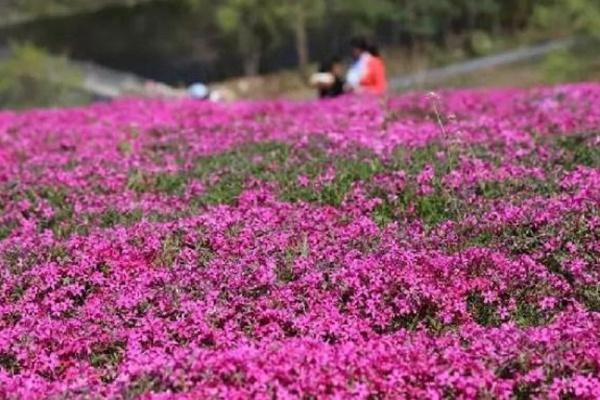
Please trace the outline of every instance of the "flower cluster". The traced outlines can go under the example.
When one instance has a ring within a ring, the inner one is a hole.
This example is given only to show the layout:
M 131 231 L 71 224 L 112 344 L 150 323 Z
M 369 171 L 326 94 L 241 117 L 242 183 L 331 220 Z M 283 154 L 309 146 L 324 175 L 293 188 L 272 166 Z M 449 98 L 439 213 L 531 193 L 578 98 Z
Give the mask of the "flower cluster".
M 355 97 L 302 103 L 280 101 L 222 104 L 176 101 L 126 100 L 80 108 L 0 113 L 0 399 L 73 398 L 509 398 L 600 399 L 600 84 L 585 83 L 525 90 L 458 90 L 435 94 L 411 93 L 385 100 Z

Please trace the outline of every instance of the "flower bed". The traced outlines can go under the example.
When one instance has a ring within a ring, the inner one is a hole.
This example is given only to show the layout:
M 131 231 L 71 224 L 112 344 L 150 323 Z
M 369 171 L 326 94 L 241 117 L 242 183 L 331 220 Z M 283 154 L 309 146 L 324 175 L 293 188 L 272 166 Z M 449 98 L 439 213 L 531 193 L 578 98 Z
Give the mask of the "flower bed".
M 83 108 L 0 113 L 0 398 L 346 398 L 462 398 L 600 398 L 600 85 L 591 83 L 525 90 L 448 91 L 435 94 L 414 93 L 387 100 L 352 98 L 310 103 L 276 102 L 222 104 L 129 100 Z

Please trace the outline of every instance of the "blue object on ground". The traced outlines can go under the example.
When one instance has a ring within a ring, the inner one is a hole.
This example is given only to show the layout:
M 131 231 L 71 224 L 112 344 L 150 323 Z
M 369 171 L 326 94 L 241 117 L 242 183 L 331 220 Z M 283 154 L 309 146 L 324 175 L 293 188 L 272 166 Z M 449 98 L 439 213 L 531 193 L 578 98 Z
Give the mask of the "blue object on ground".
M 209 96 L 210 92 L 207 86 L 201 83 L 193 83 L 188 89 L 188 94 L 193 98 L 201 99 L 205 99 Z

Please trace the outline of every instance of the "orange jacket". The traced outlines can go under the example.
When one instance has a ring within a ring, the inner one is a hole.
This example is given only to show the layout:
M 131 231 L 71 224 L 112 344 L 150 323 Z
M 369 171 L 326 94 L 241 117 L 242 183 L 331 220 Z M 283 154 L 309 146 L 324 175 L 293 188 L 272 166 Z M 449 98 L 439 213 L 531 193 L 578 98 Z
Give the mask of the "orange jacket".
M 381 58 L 379 57 L 371 56 L 368 60 L 365 76 L 361 79 L 360 86 L 365 92 L 377 95 L 383 94 L 387 89 L 387 82 L 385 66 Z

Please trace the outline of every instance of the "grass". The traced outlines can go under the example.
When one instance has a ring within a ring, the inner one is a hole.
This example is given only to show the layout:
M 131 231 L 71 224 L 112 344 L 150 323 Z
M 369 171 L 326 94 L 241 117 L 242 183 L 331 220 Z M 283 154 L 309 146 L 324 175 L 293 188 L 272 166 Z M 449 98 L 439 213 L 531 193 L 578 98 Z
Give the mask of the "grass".
M 448 78 L 422 85 L 421 89 L 431 89 L 455 87 L 528 87 L 574 81 L 597 81 L 600 77 L 600 57 L 591 44 L 584 44 L 576 46 L 571 52 L 565 53 L 561 51 L 554 52 L 545 57 L 520 62 L 508 65 L 503 65 L 484 69 L 471 73 Z
M 499 316 L 495 307 L 491 304 L 485 303 L 483 296 L 479 293 L 471 293 L 467 299 L 467 307 L 474 321 L 483 326 L 499 326 L 501 322 L 500 316 Z
M 277 142 L 245 144 L 229 151 L 199 158 L 191 169 L 172 173 L 146 173 L 135 169 L 129 172 L 126 188 L 138 194 L 153 193 L 169 196 L 181 196 L 191 181 L 201 181 L 206 190 L 191 200 L 190 212 L 200 207 L 218 204 L 234 204 L 242 190 L 257 181 L 273 184 L 281 201 L 296 202 L 300 201 L 338 206 L 343 202 L 355 183 L 360 182 L 367 190 L 368 197 L 381 199 L 371 215 L 380 226 L 412 216 L 410 210 L 428 226 L 434 226 L 446 220 L 459 220 L 472 210 L 466 199 L 467 193 L 459 193 L 444 187 L 441 181 L 443 176 L 458 167 L 459 159 L 467 153 L 481 159 L 490 159 L 490 151 L 482 148 L 460 149 L 433 143 L 421 148 L 398 148 L 389 159 L 382 159 L 367 151 L 359 150 L 333 155 L 326 153 L 327 144 L 321 139 L 315 139 L 309 145 L 300 148 Z M 124 211 L 110 208 L 97 215 L 74 216 L 70 197 L 76 195 L 64 188 L 35 187 L 15 195 L 29 200 L 34 206 L 44 200 L 52 207 L 53 215 L 48 218 L 40 218 L 39 230 L 50 229 L 61 239 L 76 233 L 87 234 L 92 226 L 110 228 L 114 226 L 135 224 L 145 218 L 152 220 L 172 220 L 180 215 L 151 215 L 139 209 Z M 550 196 L 559 190 L 553 178 L 545 180 L 529 178 L 480 182 L 474 189 L 474 196 L 488 202 L 508 196 L 518 199 L 535 195 Z M 594 133 L 571 135 L 550 140 L 542 138 L 542 144 L 555 148 L 559 158 L 552 161 L 568 170 L 581 165 L 596 169 L 600 166 L 600 149 L 593 144 Z M 388 191 L 371 182 L 376 175 L 394 173 L 401 170 L 406 172 L 406 186 L 390 200 Z M 415 178 L 426 165 L 431 165 L 435 173 L 432 184 L 435 191 L 428 195 L 418 195 Z M 528 243 L 528 234 L 534 240 L 538 234 L 526 231 L 509 233 L 515 240 L 511 246 L 515 252 L 528 251 L 535 243 Z M 15 227 L 14 220 L 0 224 L 0 239 L 8 238 Z M 486 235 L 466 239 L 474 245 L 483 245 L 491 241 Z M 533 166 L 543 165 L 546 169 L 548 164 L 533 159 L 525 161 Z M 308 184 L 300 182 L 301 176 L 308 180 Z
M 580 289 L 579 294 L 581 300 L 583 304 L 587 307 L 589 311 L 596 312 L 600 312 L 600 285 L 593 285 L 591 286 L 586 286 Z
M 0 367 L 6 371 L 10 374 L 18 374 L 20 370 L 20 366 L 18 361 L 15 355 L 10 353 L 0 352 Z

